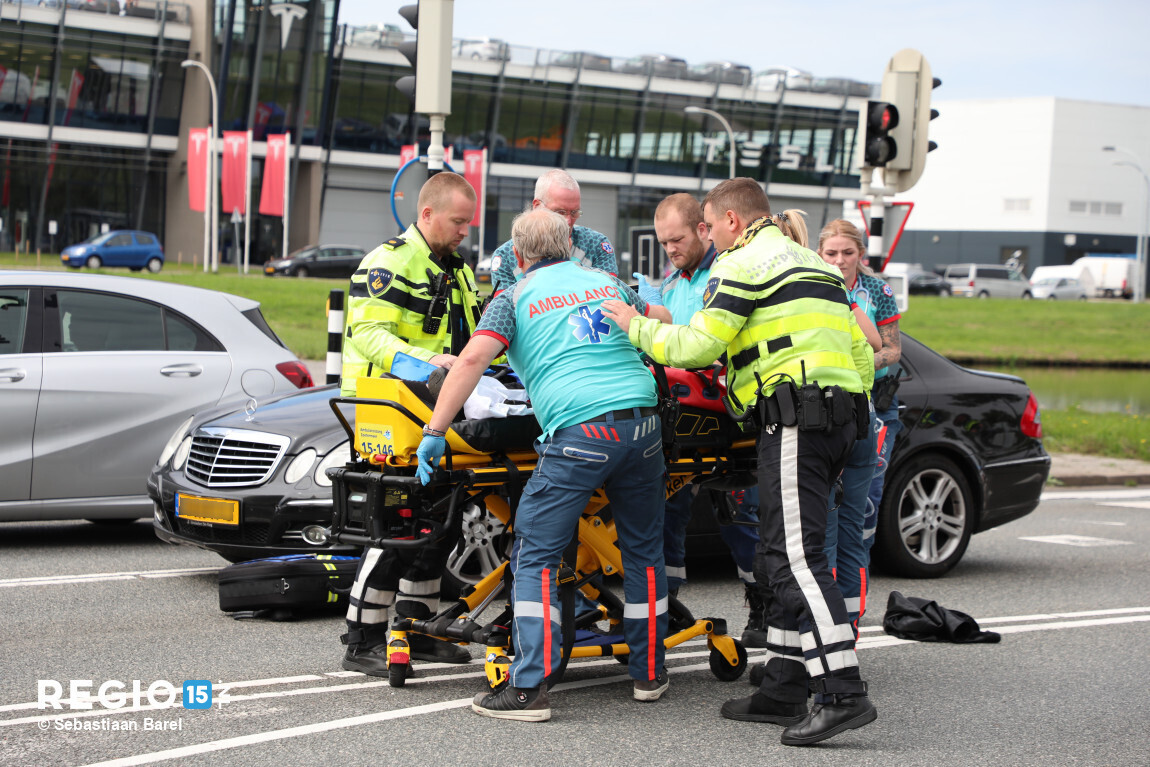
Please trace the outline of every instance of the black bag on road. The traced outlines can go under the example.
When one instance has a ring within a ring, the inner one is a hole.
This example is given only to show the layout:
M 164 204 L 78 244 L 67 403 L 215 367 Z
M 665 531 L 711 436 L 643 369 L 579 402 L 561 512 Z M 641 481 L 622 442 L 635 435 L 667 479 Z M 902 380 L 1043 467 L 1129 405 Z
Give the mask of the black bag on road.
M 359 557 L 307 554 L 296 554 L 236 563 L 225 568 L 219 572 L 219 606 L 222 611 L 253 613 L 242 617 L 256 617 L 255 612 L 269 610 L 274 612 L 257 617 L 268 617 L 277 620 L 291 619 L 298 612 L 346 607 L 347 599 L 346 595 L 354 579 L 359 561 Z

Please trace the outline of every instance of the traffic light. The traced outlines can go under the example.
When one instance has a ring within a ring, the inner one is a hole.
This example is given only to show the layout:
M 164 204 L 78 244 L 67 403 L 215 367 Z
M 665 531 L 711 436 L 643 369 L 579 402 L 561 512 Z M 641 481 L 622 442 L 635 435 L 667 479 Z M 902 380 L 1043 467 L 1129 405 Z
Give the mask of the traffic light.
M 867 109 L 865 117 L 864 164 L 869 167 L 885 167 L 890 160 L 896 156 L 897 145 L 890 132 L 899 124 L 899 113 L 897 108 L 887 101 L 867 101 Z
M 912 49 L 904 49 L 891 58 L 883 78 L 881 94 L 882 101 L 893 106 L 895 119 L 888 136 L 893 143 L 893 151 L 884 166 L 884 183 L 900 192 L 908 190 L 916 183 L 925 168 L 926 154 L 938 146 L 928 138 L 929 122 L 939 115 L 930 105 L 932 90 L 942 82 L 932 76 L 929 64 L 921 53 Z
M 403 77 L 396 81 L 396 87 L 414 103 L 415 111 L 423 114 L 450 115 L 451 95 L 451 63 L 453 0 L 419 0 L 418 3 L 401 7 L 398 13 L 417 31 L 416 40 L 402 43 L 397 47 L 415 69 L 415 74 Z

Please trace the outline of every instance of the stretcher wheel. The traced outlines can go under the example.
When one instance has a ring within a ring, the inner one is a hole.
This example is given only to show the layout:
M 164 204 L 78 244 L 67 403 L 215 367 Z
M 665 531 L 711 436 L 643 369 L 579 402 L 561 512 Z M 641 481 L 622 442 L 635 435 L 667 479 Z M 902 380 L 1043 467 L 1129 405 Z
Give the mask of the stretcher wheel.
M 711 671 L 718 680 L 727 682 L 737 680 L 744 672 L 748 663 L 748 654 L 741 641 L 734 640 L 737 656 L 737 661 L 736 665 L 731 665 L 723 653 L 716 649 L 712 649 L 709 654 L 709 663 Z
M 404 687 L 408 674 L 409 664 L 405 663 L 393 662 L 388 665 L 388 678 L 389 686 L 395 688 L 400 688 Z

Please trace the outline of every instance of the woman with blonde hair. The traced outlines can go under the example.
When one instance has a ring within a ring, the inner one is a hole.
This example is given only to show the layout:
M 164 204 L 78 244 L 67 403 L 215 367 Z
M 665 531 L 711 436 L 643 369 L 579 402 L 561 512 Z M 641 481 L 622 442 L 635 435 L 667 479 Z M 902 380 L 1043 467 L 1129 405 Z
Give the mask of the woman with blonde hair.
M 848 587 L 842 580 L 859 581 L 857 610 L 851 610 L 851 599 L 847 599 L 849 612 L 860 615 L 865 612 L 867 568 L 869 564 L 869 551 L 874 541 L 887 461 L 900 425 L 898 419 L 898 402 L 893 392 L 897 386 L 901 348 L 899 325 L 900 314 L 892 289 L 865 264 L 865 245 L 859 228 L 844 219 L 837 219 L 826 225 L 819 234 L 818 251 L 825 261 L 841 269 L 852 302 L 876 325 L 882 346 L 875 351 L 875 383 L 870 397 L 875 410 L 871 440 L 859 440 L 843 474 L 844 500 L 839 512 L 840 524 L 839 535 L 854 537 L 852 516 L 860 509 L 863 513 L 861 532 L 863 543 L 861 555 L 847 554 L 845 562 L 840 562 L 838 572 L 845 599 Z M 840 543 L 840 557 L 845 550 Z M 863 452 L 865 442 L 871 443 Z

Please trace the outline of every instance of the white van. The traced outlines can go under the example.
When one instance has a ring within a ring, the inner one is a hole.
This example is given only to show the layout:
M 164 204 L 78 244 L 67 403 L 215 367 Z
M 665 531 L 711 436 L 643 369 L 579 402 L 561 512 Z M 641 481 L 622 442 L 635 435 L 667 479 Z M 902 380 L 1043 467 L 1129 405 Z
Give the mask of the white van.
M 1132 298 L 1136 280 L 1137 262 L 1132 258 L 1120 256 L 1086 256 L 1076 260 L 1072 266 L 1082 269 L 1087 269 L 1093 278 L 1094 288 L 1094 295 L 1104 297 L 1115 297 Z
M 953 264 L 946 267 L 945 279 L 950 282 L 953 294 L 957 296 L 984 298 L 997 297 L 1031 299 L 1032 295 L 1029 281 L 1019 272 L 1004 265 L 980 264 L 971 264 Z
M 1095 287 L 1092 272 L 1084 265 L 1075 265 L 1050 265 L 1037 267 L 1031 276 L 1030 281 L 1035 297 L 1040 297 L 1033 287 L 1049 279 L 1061 280 L 1066 279 L 1075 280 L 1081 287 L 1087 297 L 1093 297 L 1095 293 Z

